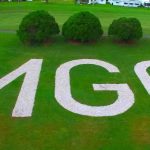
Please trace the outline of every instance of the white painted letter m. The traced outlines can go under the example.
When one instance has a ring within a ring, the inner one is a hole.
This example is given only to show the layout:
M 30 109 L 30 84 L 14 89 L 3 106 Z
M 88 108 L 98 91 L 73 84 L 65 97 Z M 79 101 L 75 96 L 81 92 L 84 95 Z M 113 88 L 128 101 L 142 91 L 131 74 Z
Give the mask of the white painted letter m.
M 20 76 L 24 74 L 25 74 L 25 77 L 17 100 L 14 108 L 12 114 L 13 117 L 28 117 L 32 115 L 33 105 L 34 107 L 35 96 L 39 79 L 41 69 L 42 61 L 44 60 L 40 59 L 31 59 L 26 63 L 21 66 L 12 72 L 8 74 L 4 77 L 0 79 L 0 89 L 1 89 L 7 85 Z

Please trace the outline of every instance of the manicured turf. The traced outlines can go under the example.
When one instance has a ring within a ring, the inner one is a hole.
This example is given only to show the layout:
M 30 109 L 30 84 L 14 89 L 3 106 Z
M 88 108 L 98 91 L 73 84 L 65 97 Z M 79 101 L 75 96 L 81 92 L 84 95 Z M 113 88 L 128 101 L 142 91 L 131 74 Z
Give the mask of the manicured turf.
M 61 36 L 55 37 L 55 42 L 49 46 L 33 47 L 23 46 L 16 35 L 11 33 L 0 33 L 0 77 L 2 77 L 13 70 L 17 68 L 24 63 L 33 58 L 40 58 L 44 60 L 41 73 L 40 80 L 36 97 L 34 110 L 32 118 L 12 118 L 11 116 L 12 110 L 14 106 L 23 80 L 23 76 L 19 78 L 0 91 L 0 150 L 85 150 L 150 150 L 150 97 L 138 79 L 134 72 L 134 65 L 141 61 L 150 60 L 150 39 L 144 39 L 133 45 L 123 45 L 115 44 L 107 38 L 101 39 L 97 44 L 89 45 L 74 45 L 66 42 Z M 114 74 L 108 73 L 105 69 L 91 65 L 76 67 L 71 72 L 71 77 L 72 93 L 74 98 L 79 99 L 81 103 L 92 105 L 107 105 L 113 103 L 117 96 L 115 92 L 94 92 L 92 88 L 92 83 L 128 83 L 135 95 L 135 103 L 131 109 L 120 115 L 112 117 L 91 117 L 81 116 L 70 112 L 61 107 L 56 101 L 54 97 L 54 91 L 55 73 L 58 66 L 63 63 L 75 59 L 81 59 L 84 58 L 97 59 L 106 61 L 115 65 L 120 69 L 120 73 Z M 51 4 L 46 5 L 42 3 L 0 3 L 0 30 L 16 30 L 21 19 L 27 13 L 32 10 L 45 9 L 55 16 L 60 26 L 61 26 L 68 17 L 75 12 L 82 10 L 88 10 L 100 17 L 105 31 L 112 19 L 122 16 L 130 16 L 139 18 L 142 23 L 144 34 L 150 34 L 150 23 L 149 18 L 150 10 L 142 8 L 130 8 L 114 7 L 102 5 L 80 6 L 68 4 Z
M 150 27 L 149 29 L 150 23 L 149 19 L 150 13 L 150 9 L 146 8 L 135 8 L 119 7 L 108 5 L 80 5 L 66 4 L 57 4 L 51 3 L 47 5 L 48 4 L 42 3 L 34 3 L 34 6 L 33 4 L 29 2 L 30 3 L 4 3 L 0 4 L 0 18 L 1 20 L 0 25 L 0 29 L 7 30 L 16 30 L 23 16 L 30 12 L 30 11 L 42 9 L 47 10 L 53 15 L 56 17 L 56 21 L 60 24 L 60 28 L 64 22 L 71 15 L 76 12 L 83 11 L 89 11 L 93 13 L 100 18 L 100 20 L 105 31 L 105 34 L 107 34 L 107 29 L 112 20 L 121 17 L 134 17 L 139 18 L 143 26 L 144 34 L 150 34 Z

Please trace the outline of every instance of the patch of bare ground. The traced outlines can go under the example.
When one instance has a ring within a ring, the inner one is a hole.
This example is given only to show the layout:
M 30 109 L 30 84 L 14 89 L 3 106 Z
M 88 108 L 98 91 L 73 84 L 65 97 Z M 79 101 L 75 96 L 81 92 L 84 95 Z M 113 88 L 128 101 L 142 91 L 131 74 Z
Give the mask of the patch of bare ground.
M 39 149 L 37 150 L 47 149 L 45 148 L 51 141 L 51 143 L 55 143 L 55 135 L 60 127 L 61 126 L 56 125 L 52 123 L 48 123 L 38 124 L 40 123 L 30 124 L 30 123 L 22 126 L 22 129 L 20 133 L 20 131 L 16 129 L 14 132 L 15 136 L 15 142 L 19 150 L 20 149 L 24 146 L 27 149 L 34 148 L 35 150 Z
M 150 118 L 148 117 L 142 117 L 144 118 L 139 118 L 135 120 L 134 121 L 131 126 L 132 139 L 134 143 L 142 145 L 146 145 L 148 144 L 149 146 L 150 142 Z
M 93 41 L 83 42 L 75 40 L 69 40 L 69 43 L 73 45 L 93 45 L 97 43 L 99 41 Z
M 107 124 L 102 122 L 97 122 L 86 120 L 87 121 L 82 121 L 77 124 L 74 128 L 75 132 L 76 130 L 77 137 L 71 140 L 71 144 L 74 148 L 76 144 L 77 146 L 78 144 L 78 149 L 87 149 L 87 148 L 91 150 L 99 149 L 105 146 L 105 144 L 108 144 L 108 141 L 105 134 L 106 133 L 108 132 L 104 132 L 109 128 L 105 125 Z
M 117 40 L 113 40 L 113 43 L 120 44 L 118 45 L 125 46 L 131 46 L 136 44 L 136 41 L 131 40 L 133 41 L 127 41 Z
M 34 129 L 33 127 L 32 131 L 34 136 L 37 137 L 37 135 L 41 135 L 33 141 L 35 142 L 33 143 L 32 143 L 36 149 L 43 149 L 44 146 L 45 148 L 45 141 L 55 143 L 57 133 L 61 127 L 60 125 L 51 123 L 45 123 L 47 124 L 42 124 Z
M 44 42 L 44 46 L 46 46 L 46 47 L 53 44 L 54 42 L 54 40 L 45 40 Z
M 0 115 L 0 149 L 5 141 L 6 141 L 10 134 L 10 124 L 7 118 L 1 114 Z

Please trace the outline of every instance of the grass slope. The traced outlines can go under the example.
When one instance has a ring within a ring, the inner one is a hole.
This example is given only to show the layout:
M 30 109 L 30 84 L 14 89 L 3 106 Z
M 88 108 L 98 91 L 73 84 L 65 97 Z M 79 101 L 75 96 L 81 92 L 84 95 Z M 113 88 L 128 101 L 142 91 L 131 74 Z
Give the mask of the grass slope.
M 18 95 L 23 80 L 23 76 L 19 78 L 0 91 L 0 150 L 74 150 L 145 150 L 150 150 L 150 111 L 149 107 L 150 103 L 150 97 L 138 79 L 133 70 L 136 63 L 145 60 L 150 60 L 150 39 L 144 39 L 135 45 L 118 45 L 113 43 L 108 39 L 103 39 L 94 45 L 73 45 L 65 42 L 61 36 L 55 38 L 55 42 L 51 46 L 35 47 L 31 47 L 23 46 L 15 34 L 4 33 L 0 33 L 0 78 L 29 60 L 33 58 L 43 58 L 44 60 L 34 107 L 33 116 L 30 118 L 12 118 L 11 113 Z M 115 92 L 94 92 L 91 85 L 93 83 L 128 83 L 135 95 L 135 104 L 130 110 L 121 115 L 113 117 L 99 117 L 95 118 L 77 115 L 66 110 L 57 103 L 54 97 L 54 91 L 55 73 L 58 66 L 67 61 L 75 59 L 81 59 L 83 58 L 100 59 L 111 63 L 115 65 L 120 69 L 120 73 L 115 74 L 111 74 L 102 68 L 90 65 L 77 67 L 71 71 L 71 77 L 72 93 L 74 98 L 79 99 L 80 102 L 91 105 L 106 105 L 112 103 L 117 96 Z M 146 26 L 150 23 L 148 19 L 149 11 L 150 10 L 141 8 L 136 9 L 130 8 L 125 8 L 106 6 L 81 6 L 52 4 L 46 5 L 42 3 L 23 3 L 19 4 L 15 3 L 0 3 L 0 19 L 2 24 L 0 24 L 0 30 L 16 30 L 21 19 L 25 14 L 32 10 L 43 9 L 49 10 L 57 19 L 60 25 L 73 13 L 82 10 L 90 10 L 101 18 L 105 30 L 113 18 L 117 18 L 121 16 L 133 16 L 137 17 L 142 21 L 145 33 L 150 33 L 150 29 Z
M 43 9 L 48 11 L 57 18 L 56 19 L 56 20 L 59 24 L 61 28 L 62 25 L 68 18 L 70 16 L 74 13 L 81 11 L 89 11 L 93 13 L 100 18 L 100 20 L 105 31 L 105 34 L 107 34 L 108 25 L 109 26 L 113 19 L 116 19 L 120 17 L 135 17 L 139 19 L 141 21 L 144 32 L 145 35 L 150 34 L 150 27 L 149 29 L 150 23 L 149 19 L 150 13 L 150 9 L 146 8 L 135 8 L 119 7 L 108 5 L 75 5 L 64 3 L 66 4 L 60 4 L 48 3 L 50 4 L 41 3 L 37 2 L 36 4 L 34 1 L 34 4 L 29 2 L 30 3 L 0 3 L 0 15 L 1 21 L 0 26 L 0 30 L 16 30 L 23 16 L 27 14 L 29 12 L 35 10 Z

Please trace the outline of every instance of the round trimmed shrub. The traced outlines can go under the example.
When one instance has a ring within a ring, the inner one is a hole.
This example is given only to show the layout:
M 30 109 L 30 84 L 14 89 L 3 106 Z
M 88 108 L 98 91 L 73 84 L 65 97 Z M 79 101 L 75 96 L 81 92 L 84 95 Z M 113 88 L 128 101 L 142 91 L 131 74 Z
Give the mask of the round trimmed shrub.
M 138 19 L 134 18 L 127 18 L 123 17 L 113 21 L 111 25 L 109 26 L 108 35 L 114 37 L 112 38 L 127 42 L 127 41 L 140 40 L 138 39 L 142 38 L 143 34 L 141 24 Z
M 24 17 L 20 25 L 19 26 L 19 31 L 18 29 L 17 34 L 22 42 L 26 44 L 42 44 L 50 41 L 52 35 L 58 34 L 60 32 L 59 29 L 58 25 L 55 21 L 55 18 L 52 16 L 47 12 L 43 10 L 39 10 L 41 11 L 35 11 L 30 13 Z
M 89 12 L 79 12 L 70 17 L 63 25 L 62 29 L 62 33 L 65 38 L 65 39 L 70 40 L 81 42 L 90 42 L 98 40 L 101 36 L 102 36 L 103 32 L 99 19 L 94 15 Z

